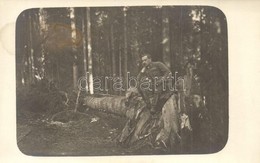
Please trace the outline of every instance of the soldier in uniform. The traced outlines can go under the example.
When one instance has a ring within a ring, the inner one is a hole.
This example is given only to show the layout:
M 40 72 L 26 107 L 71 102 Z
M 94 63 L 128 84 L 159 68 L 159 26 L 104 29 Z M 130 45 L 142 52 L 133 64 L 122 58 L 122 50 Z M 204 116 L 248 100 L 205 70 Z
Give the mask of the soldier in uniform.
M 171 72 L 167 66 L 160 62 L 152 62 L 151 55 L 149 54 L 145 54 L 143 55 L 142 56 L 142 65 L 143 67 L 137 78 L 138 80 L 138 89 L 143 98 L 143 99 L 146 103 L 148 108 L 150 108 L 150 110 L 151 114 L 155 114 L 161 112 L 163 106 L 173 93 L 171 79 Z M 149 86 L 146 85 L 148 84 Z
M 129 89 L 126 94 L 126 106 L 128 106 L 127 115 L 129 119 L 126 124 L 119 138 L 119 144 L 126 146 L 138 146 L 143 144 L 147 141 L 152 141 L 149 144 L 158 149 L 171 149 L 180 138 L 178 133 L 179 129 L 178 113 L 176 100 L 170 85 L 171 83 L 171 73 L 169 69 L 161 62 L 152 62 L 151 57 L 148 53 L 142 56 L 142 63 L 143 67 L 137 78 L 138 87 L 134 89 Z

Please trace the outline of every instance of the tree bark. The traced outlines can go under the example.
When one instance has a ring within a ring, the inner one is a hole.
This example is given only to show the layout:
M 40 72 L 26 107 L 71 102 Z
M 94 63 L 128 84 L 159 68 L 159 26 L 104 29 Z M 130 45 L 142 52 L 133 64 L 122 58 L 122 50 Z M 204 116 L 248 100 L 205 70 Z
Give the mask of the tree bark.
M 77 84 L 78 80 L 77 82 L 78 78 L 78 67 L 75 62 L 73 65 L 73 82 L 74 90 L 77 90 L 78 88 Z
M 121 47 L 121 43 L 119 43 L 119 79 L 122 80 L 122 56 Z M 119 95 L 121 95 L 121 90 L 120 88 Z
M 33 13 L 29 12 L 29 44 L 28 42 L 29 48 L 28 46 L 29 52 L 29 71 L 30 79 L 30 83 L 34 83 L 35 74 L 34 65 L 34 56 L 33 41 L 33 35 L 32 37 L 33 33 L 32 35 L 33 29 L 33 23 L 31 15 Z
M 109 35 L 110 31 L 107 31 L 106 39 L 107 43 L 107 46 L 108 52 L 109 53 L 105 54 L 105 64 L 106 68 L 105 72 L 105 76 L 107 76 L 111 77 L 113 75 L 112 72 L 112 66 L 114 65 L 111 65 L 111 50 L 110 39 Z M 107 82 L 109 83 L 104 83 L 108 85 L 105 85 L 105 88 L 104 92 L 105 90 L 106 94 L 111 94 L 111 81 Z M 108 89 L 106 89 L 107 88 L 108 86 Z
M 83 14 L 82 21 L 82 31 L 83 39 L 82 37 L 83 41 L 83 59 L 84 57 L 83 61 L 84 71 L 84 76 L 87 77 L 87 49 L 86 36 L 85 25 L 85 21 L 86 17 L 84 15 L 85 8 L 84 8 L 83 12 L 82 16 Z M 86 80 L 85 87 L 86 91 L 87 91 L 89 90 L 88 83 Z
M 93 72 L 92 68 L 93 64 L 92 59 L 92 51 L 91 36 L 91 26 L 90 13 L 90 9 L 88 6 L 86 10 L 87 12 L 87 36 L 88 52 L 88 72 L 89 74 L 88 78 L 89 86 L 89 90 L 90 94 L 93 94 L 94 93 L 93 80 Z
M 43 40 L 45 39 L 46 35 L 46 31 L 48 30 L 48 26 L 46 22 L 47 22 L 47 12 L 42 8 L 40 8 L 39 11 L 38 16 L 39 14 L 39 19 L 40 31 L 40 35 Z M 41 53 L 41 57 L 42 59 L 40 63 L 41 63 L 40 66 L 40 71 L 39 73 L 41 78 L 44 78 L 45 76 L 45 61 L 46 51 L 45 47 L 46 48 L 44 43 L 42 42 L 40 46 L 41 50 L 40 49 Z
M 113 77 L 116 76 L 116 62 L 115 53 L 114 38 L 114 27 L 112 23 L 111 28 L 111 48 L 112 62 L 112 71 Z
M 21 80 L 22 86 L 25 86 L 27 84 L 26 79 L 26 68 L 27 62 L 25 61 L 26 57 L 25 53 L 26 53 L 23 47 L 22 57 L 21 72 Z
M 123 74 L 124 80 L 124 87 L 126 92 L 128 86 L 127 85 L 127 64 L 128 66 L 127 61 L 128 60 L 127 53 L 127 42 L 128 44 L 127 39 L 127 23 L 126 19 L 127 15 L 127 8 L 124 8 L 124 27 L 123 25 L 124 29 L 124 46 L 123 50 L 124 66 Z
M 163 7 L 162 10 L 162 38 L 163 54 L 163 61 L 169 69 L 170 67 L 170 63 L 171 59 L 170 54 L 170 42 L 169 25 L 169 18 L 167 10 L 167 8 Z
M 56 62 L 56 66 L 57 80 L 57 86 L 60 87 L 60 62 L 59 64 L 60 61 L 59 56 L 58 54 Z M 77 79 L 77 75 L 75 72 L 76 76 L 76 80 Z
M 72 44 L 72 52 L 74 56 L 73 69 L 73 87 L 76 91 L 78 88 L 77 83 L 78 77 L 78 73 L 77 62 L 76 64 L 77 60 L 76 49 L 75 45 L 76 37 L 77 37 L 76 34 L 76 27 L 75 14 L 75 10 L 74 8 L 70 8 L 70 12 L 71 26 L 72 34 L 71 32 Z
M 84 105 L 93 109 L 101 110 L 120 115 L 125 116 L 126 114 L 125 97 L 123 96 L 106 96 L 102 97 L 86 96 L 83 102 L 83 106 Z

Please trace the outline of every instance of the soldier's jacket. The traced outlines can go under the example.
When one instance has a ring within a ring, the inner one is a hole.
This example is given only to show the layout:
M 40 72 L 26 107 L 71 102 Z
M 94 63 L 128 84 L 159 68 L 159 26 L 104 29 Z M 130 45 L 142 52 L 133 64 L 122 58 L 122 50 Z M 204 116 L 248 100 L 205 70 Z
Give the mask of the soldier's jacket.
M 139 83 L 138 87 L 139 91 L 142 95 L 145 101 L 149 104 L 149 103 L 153 106 L 158 105 L 158 100 L 163 103 L 161 103 L 158 107 L 162 107 L 162 106 L 170 96 L 172 93 L 170 89 L 170 84 L 172 85 L 173 84 L 168 82 L 173 81 L 171 80 L 166 79 L 171 77 L 171 72 L 163 63 L 159 62 L 151 62 L 150 64 L 142 69 L 138 76 L 138 83 Z M 164 99 L 163 102 L 159 99 Z M 148 85 L 149 85 L 149 89 L 148 90 Z M 147 88 L 147 89 L 143 89 L 143 88 Z

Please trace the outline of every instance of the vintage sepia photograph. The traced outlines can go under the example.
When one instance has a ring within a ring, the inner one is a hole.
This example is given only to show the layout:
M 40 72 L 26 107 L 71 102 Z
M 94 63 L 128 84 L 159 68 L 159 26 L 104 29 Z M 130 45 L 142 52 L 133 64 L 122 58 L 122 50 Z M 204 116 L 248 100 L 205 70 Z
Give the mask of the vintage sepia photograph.
M 17 146 L 23 154 L 33 156 L 106 156 L 139 155 L 163 155 L 210 154 L 218 152 L 225 148 L 229 134 L 229 99 L 228 52 L 228 32 L 226 16 L 220 9 L 209 6 L 168 6 L 131 6 L 97 7 L 35 8 L 24 10 L 18 17 L 16 21 L 15 41 L 16 87 L 16 129 Z

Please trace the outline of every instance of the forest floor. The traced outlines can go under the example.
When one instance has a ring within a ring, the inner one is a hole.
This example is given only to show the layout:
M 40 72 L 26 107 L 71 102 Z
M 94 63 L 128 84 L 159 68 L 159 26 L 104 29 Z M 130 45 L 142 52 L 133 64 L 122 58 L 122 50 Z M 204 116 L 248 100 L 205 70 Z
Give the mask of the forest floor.
M 176 152 L 176 151 L 156 149 L 149 143 L 141 143 L 141 146 L 136 146 L 129 148 L 120 146 L 117 140 L 126 123 L 127 118 L 121 116 L 87 108 L 80 103 L 76 113 L 74 110 L 76 105 L 77 93 L 72 91 L 67 93 L 65 98 L 64 92 L 57 90 L 51 90 L 41 85 L 27 88 L 26 87 L 17 89 L 17 145 L 21 152 L 27 155 L 36 156 L 100 156 L 123 155 L 140 155 L 193 153 L 212 153 L 218 150 L 213 144 L 215 142 L 209 144 L 206 140 L 214 138 L 215 132 L 207 128 L 199 130 L 205 136 L 198 139 L 200 141 L 191 141 L 191 137 L 183 135 L 181 146 L 176 148 L 181 150 Z M 217 145 L 220 140 L 222 139 L 214 139 Z M 209 126 L 207 121 L 205 121 L 204 126 Z M 68 99 L 69 99 L 66 105 L 63 103 Z M 82 100 L 85 96 L 83 94 L 81 98 Z M 194 133 L 192 138 L 196 138 Z M 211 133 L 211 135 L 207 135 L 206 133 Z
M 121 147 L 116 141 L 117 136 L 118 136 L 123 128 L 126 121 L 126 118 L 115 115 L 94 110 L 88 109 L 88 110 L 71 114 L 72 111 L 63 111 L 56 117 L 56 121 L 48 121 L 40 114 L 30 112 L 25 110 L 20 112 L 17 116 L 17 143 L 20 151 L 27 155 L 38 156 L 89 156 L 122 155 L 139 155 L 158 154 L 158 151 L 150 148 L 135 150 Z

